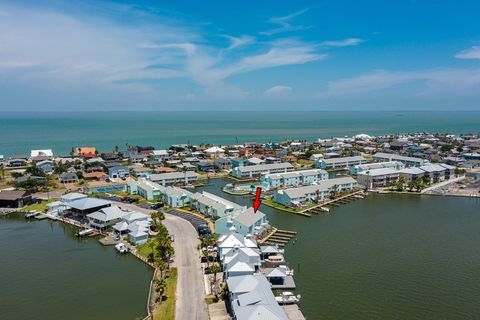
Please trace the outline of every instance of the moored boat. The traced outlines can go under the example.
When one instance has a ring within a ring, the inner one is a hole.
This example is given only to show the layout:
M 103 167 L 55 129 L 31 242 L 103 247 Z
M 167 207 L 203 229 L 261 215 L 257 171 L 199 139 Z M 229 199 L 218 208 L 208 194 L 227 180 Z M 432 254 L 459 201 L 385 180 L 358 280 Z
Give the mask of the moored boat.
M 294 304 L 296 304 L 300 302 L 300 300 L 301 296 L 299 295 L 295 296 L 292 292 L 289 292 L 285 291 L 287 292 L 282 292 L 282 294 L 280 295 L 275 297 L 276 300 L 279 305 Z
M 81 231 L 80 230 L 77 234 L 77 236 L 82 237 L 88 236 L 94 233 L 95 231 L 94 229 L 88 228 L 90 229 L 85 229 Z
M 32 218 L 38 215 L 40 213 L 35 211 L 31 211 L 26 213 L 25 214 L 25 218 L 30 219 L 28 218 Z
M 124 253 L 128 253 L 129 250 L 124 243 L 119 243 L 115 245 L 115 250 L 116 248 L 117 252 L 124 254 Z

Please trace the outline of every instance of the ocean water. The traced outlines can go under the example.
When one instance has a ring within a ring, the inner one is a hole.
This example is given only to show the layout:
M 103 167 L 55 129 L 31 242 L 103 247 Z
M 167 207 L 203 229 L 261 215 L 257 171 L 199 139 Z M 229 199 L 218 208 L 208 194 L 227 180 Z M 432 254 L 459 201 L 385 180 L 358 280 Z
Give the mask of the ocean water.
M 133 145 L 152 145 L 158 148 L 165 148 L 172 144 L 187 143 L 198 144 L 202 143 L 231 144 L 256 141 L 257 142 L 280 141 L 287 139 L 314 139 L 365 133 L 374 135 L 390 133 L 403 133 L 423 131 L 459 133 L 480 132 L 480 112 L 325 112 L 297 111 L 247 112 L 239 111 L 231 112 L 197 111 L 195 112 L 89 112 L 67 113 L 0 113 L 0 155 L 8 156 L 27 154 L 33 149 L 53 149 L 55 154 L 68 154 L 73 146 L 94 146 L 101 151 L 112 151 L 116 145 L 123 150 L 126 143 Z

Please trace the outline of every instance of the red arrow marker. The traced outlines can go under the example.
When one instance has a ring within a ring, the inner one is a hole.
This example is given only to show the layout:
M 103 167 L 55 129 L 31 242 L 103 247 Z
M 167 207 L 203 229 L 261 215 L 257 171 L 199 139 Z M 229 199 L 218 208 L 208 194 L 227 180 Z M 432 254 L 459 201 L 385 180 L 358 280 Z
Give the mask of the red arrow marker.
M 261 203 L 260 197 L 261 193 L 261 187 L 257 187 L 256 192 L 255 198 L 253 202 L 254 213 L 256 213 Z

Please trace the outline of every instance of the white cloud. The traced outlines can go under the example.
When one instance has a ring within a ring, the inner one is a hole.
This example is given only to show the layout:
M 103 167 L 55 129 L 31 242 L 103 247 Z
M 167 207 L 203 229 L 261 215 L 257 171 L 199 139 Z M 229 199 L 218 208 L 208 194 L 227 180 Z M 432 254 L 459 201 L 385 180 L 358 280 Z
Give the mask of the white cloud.
M 455 55 L 455 58 L 462 59 L 480 59 L 480 46 L 472 46 L 471 48 L 463 50 Z
M 333 47 L 338 47 L 355 46 L 365 41 L 365 40 L 357 38 L 346 38 L 348 39 L 336 40 L 322 42 L 320 45 L 322 46 Z
M 302 30 L 308 27 L 301 25 L 295 25 L 291 23 L 291 20 L 301 15 L 302 15 L 308 11 L 307 9 L 303 9 L 288 15 L 279 17 L 270 18 L 269 21 L 271 23 L 279 26 L 279 27 L 260 32 L 258 34 L 269 36 L 274 35 L 279 33 L 297 31 Z
M 415 82 L 420 82 L 420 86 L 416 90 L 412 89 L 410 94 L 416 94 L 426 96 L 466 96 L 479 95 L 480 85 L 480 69 L 473 70 L 461 69 L 445 69 L 441 70 L 398 71 L 391 71 L 381 70 L 361 75 L 357 77 L 335 80 L 328 83 L 326 90 L 320 93 L 318 97 L 346 97 L 359 96 L 388 89 L 403 84 L 411 84 Z
M 248 35 L 244 35 L 237 37 L 226 35 L 221 35 L 226 38 L 230 41 L 230 46 L 226 49 L 233 49 L 242 47 L 255 43 L 256 39 L 253 37 Z
M 291 93 L 293 89 L 289 86 L 279 85 L 277 85 L 265 90 L 263 94 L 266 96 L 282 96 L 286 94 Z

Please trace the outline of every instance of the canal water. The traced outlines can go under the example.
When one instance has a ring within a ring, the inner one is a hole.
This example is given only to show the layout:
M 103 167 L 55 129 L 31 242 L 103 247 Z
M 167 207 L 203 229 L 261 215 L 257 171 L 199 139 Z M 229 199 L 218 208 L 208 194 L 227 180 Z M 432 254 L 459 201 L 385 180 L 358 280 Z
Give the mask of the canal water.
M 295 271 L 296 291 L 302 295 L 300 307 L 307 319 L 436 319 L 480 319 L 480 199 L 408 195 L 386 195 L 370 194 L 367 198 L 333 208 L 330 214 L 315 215 L 310 218 L 284 212 L 264 206 L 259 207 L 268 217 L 272 225 L 282 229 L 297 231 L 297 239 L 286 247 L 286 258 Z M 210 185 L 197 189 L 211 192 L 243 205 L 251 205 L 251 199 L 222 193 L 221 188 L 227 181 L 221 180 L 211 180 Z
M 13 319 L 119 319 L 132 320 L 146 315 L 146 304 L 152 272 L 148 267 L 131 255 L 118 255 L 113 247 L 104 247 L 95 239 L 79 239 L 74 236 L 75 229 L 71 226 L 47 220 L 26 222 L 23 217 L 12 216 L 8 217 L 0 217 L 0 320 Z

